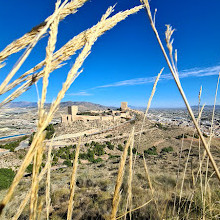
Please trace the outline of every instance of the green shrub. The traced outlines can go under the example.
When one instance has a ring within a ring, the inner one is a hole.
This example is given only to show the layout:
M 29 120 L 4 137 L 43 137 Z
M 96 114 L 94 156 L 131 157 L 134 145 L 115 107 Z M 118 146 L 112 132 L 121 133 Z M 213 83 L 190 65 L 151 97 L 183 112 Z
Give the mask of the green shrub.
M 91 161 L 93 163 L 98 163 L 104 161 L 100 158 L 98 158 Z
M 36 132 L 33 132 L 30 137 L 29 140 L 29 144 L 30 146 L 33 140 L 33 138 Z
M 199 135 L 197 133 L 196 135 L 195 133 L 194 138 L 199 139 Z
M 123 151 L 123 149 L 122 145 L 119 144 L 117 148 L 118 150 Z
M 91 146 L 93 146 L 97 143 L 93 141 L 92 141 L 91 144 Z
M 167 130 L 167 127 L 164 126 L 160 123 L 155 123 L 154 127 L 156 127 L 162 130 Z
M 153 155 L 158 155 L 157 150 L 158 149 L 154 146 L 146 150 L 144 150 L 144 154 Z
M 55 156 L 53 158 L 53 165 L 57 164 L 58 160 L 58 158 L 59 157 Z
M 87 153 L 80 153 L 79 155 L 79 159 L 83 159 L 87 160 L 91 162 L 93 162 L 94 158 L 94 154 L 95 155 L 93 150 L 88 149 Z
M 130 122 L 131 125 L 135 124 L 135 120 L 133 120 L 131 121 Z
M 207 138 L 208 136 L 208 134 L 207 136 L 204 132 L 203 135 L 203 136 Z
M 46 159 L 46 155 L 44 154 L 43 153 L 42 159 L 45 160 Z
M 107 147 L 111 150 L 114 150 L 114 145 L 110 144 L 112 143 L 108 141 L 106 143 Z
M 185 134 L 180 134 L 182 135 L 178 135 L 178 136 L 174 138 L 178 139 L 182 139 L 183 137 L 186 138 L 187 138 L 187 135 Z
M 27 174 L 28 173 L 32 173 L 33 169 L 33 164 L 29 164 L 27 168 L 26 169 Z
M 71 160 L 66 160 L 62 163 L 65 165 L 69 167 L 73 166 L 72 165 L 72 164 Z
M 105 153 L 103 145 L 96 144 L 94 147 L 94 154 L 98 156 L 104 155 Z
M 19 159 L 23 159 L 24 156 L 23 155 L 19 155 Z
M 136 154 L 137 150 L 136 148 L 133 148 L 132 151 L 133 154 Z M 129 157 L 130 155 L 130 147 L 129 145 L 128 152 Z
M 76 149 L 76 144 L 75 144 L 71 146 L 73 147 L 71 148 Z
M 121 156 L 119 155 L 113 155 L 109 154 L 109 159 L 119 158 Z
M 0 190 L 1 190 L 9 188 L 14 178 L 15 174 L 13 170 L 12 169 L 4 168 L 0 168 Z
M 112 134 L 108 134 L 110 135 L 105 136 L 105 138 L 111 138 L 112 136 Z
M 134 148 L 132 150 L 133 154 L 136 154 L 137 150 L 138 149 Z
M 90 162 L 93 162 L 94 158 L 94 151 L 89 149 L 88 149 L 87 153 L 87 157 Z
M 110 150 L 114 150 L 114 145 L 110 144 L 112 145 L 107 145 L 107 146 Z
M 52 138 L 54 133 L 55 133 L 55 130 L 53 124 L 49 124 L 46 128 L 45 131 L 46 129 L 46 139 L 51 139 Z
M 170 147 L 166 147 L 162 148 L 161 153 L 168 153 L 173 151 L 173 147 L 169 146 Z

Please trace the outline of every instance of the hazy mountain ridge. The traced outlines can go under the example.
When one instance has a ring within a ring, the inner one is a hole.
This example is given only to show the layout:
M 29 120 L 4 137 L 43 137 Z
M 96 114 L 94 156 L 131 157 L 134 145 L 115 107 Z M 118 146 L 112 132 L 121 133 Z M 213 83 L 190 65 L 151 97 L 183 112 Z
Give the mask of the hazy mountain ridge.
M 80 111 L 91 110 L 105 110 L 109 108 L 114 108 L 116 107 L 111 107 L 98 104 L 89 102 L 81 102 L 65 101 L 67 102 L 62 102 L 60 103 L 60 107 L 62 108 L 73 105 L 77 105 L 78 106 Z M 37 106 L 37 102 L 30 102 L 21 101 L 17 102 L 12 102 L 5 105 L 5 108 L 36 108 Z M 52 104 L 50 103 L 46 103 L 45 106 L 48 107 Z
M 114 109 L 118 107 L 109 106 L 105 106 L 103 105 L 90 102 L 82 101 L 74 101 L 76 102 L 70 101 L 60 102 L 60 107 L 66 107 L 71 105 L 75 105 L 79 106 L 79 111 L 82 107 L 82 109 L 93 110 L 104 110 L 109 108 Z M 6 105 L 5 106 L 5 107 L 10 108 L 26 108 L 37 107 L 37 102 L 18 101 L 19 102 L 11 102 Z M 142 111 L 146 109 L 146 107 L 140 107 L 129 105 L 129 108 L 134 109 L 140 110 Z M 170 109 L 186 109 L 185 107 L 175 108 L 168 108 L 170 107 L 164 108 L 166 107 L 161 108 L 157 107 L 159 108 L 150 108 L 153 109 L 165 109 L 163 110 Z M 213 105 L 207 105 L 203 108 L 206 110 L 211 110 L 213 109 Z M 198 106 L 194 105 L 190 107 L 194 110 L 198 110 Z M 216 110 L 220 110 L 220 105 L 216 105 L 215 108 Z M 48 107 L 52 104 L 50 103 L 49 103 L 44 104 Z M 200 106 L 200 110 L 202 107 L 203 106 Z

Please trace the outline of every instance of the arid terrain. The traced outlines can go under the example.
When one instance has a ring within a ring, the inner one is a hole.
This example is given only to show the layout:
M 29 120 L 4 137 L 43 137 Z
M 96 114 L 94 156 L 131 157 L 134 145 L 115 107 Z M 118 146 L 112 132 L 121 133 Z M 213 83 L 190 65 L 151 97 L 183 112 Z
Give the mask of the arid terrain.
M 133 154 L 137 156 L 134 165 L 134 176 L 132 184 L 132 204 L 134 209 L 152 199 L 151 192 L 143 163 L 143 155 L 144 155 L 155 193 L 154 197 L 157 199 L 160 213 L 152 200 L 148 205 L 133 212 L 133 219 L 159 219 L 159 213 L 168 219 L 173 210 L 175 194 L 176 208 L 181 207 L 180 216 L 184 216 L 189 205 L 191 194 L 195 192 L 196 196 L 192 203 L 190 215 L 196 219 L 201 212 L 201 195 L 194 188 L 194 184 L 197 179 L 197 173 L 199 166 L 198 160 L 202 157 L 204 150 L 197 134 L 192 126 L 178 125 L 174 123 L 164 123 L 159 120 L 152 119 L 155 110 L 151 111 L 143 124 L 144 112 L 131 110 L 134 117 L 129 120 L 123 117 L 115 121 L 102 121 L 98 120 L 84 121 L 75 121 L 68 125 L 61 123 L 60 116 L 67 111 L 67 106 L 60 109 L 53 121 L 54 139 L 45 140 L 45 150 L 43 157 L 42 170 L 46 163 L 48 147 L 52 144 L 52 153 L 53 157 L 51 171 L 51 219 L 66 219 L 70 191 L 69 188 L 76 145 L 78 144 L 80 135 L 82 137 L 80 151 L 76 185 L 76 191 L 74 199 L 74 219 L 105 219 L 110 215 L 111 205 L 121 155 L 134 127 L 134 139 Z M 19 144 L 16 148 L 0 156 L 0 168 L 12 168 L 15 172 L 21 164 L 30 143 L 31 134 L 36 128 L 36 113 L 31 113 L 35 107 L 7 107 L 1 114 L 2 136 L 6 136 L 10 130 L 10 134 L 29 134 L 19 142 L 21 137 L 17 137 L 1 140 L 2 152 L 6 143 L 18 140 Z M 30 165 L 17 189 L 14 197 L 4 211 L 4 218 L 9 219 L 15 214 L 21 201 L 30 187 L 32 167 Z M 219 188 L 216 184 L 217 179 L 210 164 L 208 176 L 212 176 L 209 183 L 212 188 L 212 193 L 213 209 L 213 215 L 219 215 Z M 122 186 L 118 216 L 123 215 L 126 205 L 127 187 L 129 157 L 127 159 L 124 180 Z M 220 141 L 219 136 L 213 136 L 210 148 L 216 163 L 220 168 L 220 159 L 219 155 Z M 39 201 L 45 201 L 45 178 L 40 182 Z M 178 201 L 180 189 L 176 190 L 176 183 L 179 188 L 186 168 L 186 174 L 183 186 L 184 191 L 181 202 Z M 80 112 L 97 110 L 94 106 L 90 105 L 90 109 L 86 107 L 79 107 Z M 27 207 L 18 219 L 28 219 L 28 208 Z M 0 200 L 6 194 L 7 190 L 0 190 Z M 158 118 L 165 114 L 170 117 L 171 110 L 167 113 L 160 110 L 161 114 Z M 107 107 L 99 106 L 98 110 L 107 111 Z M 204 162 L 201 171 L 205 173 L 206 163 Z M 205 135 L 207 142 L 209 137 Z

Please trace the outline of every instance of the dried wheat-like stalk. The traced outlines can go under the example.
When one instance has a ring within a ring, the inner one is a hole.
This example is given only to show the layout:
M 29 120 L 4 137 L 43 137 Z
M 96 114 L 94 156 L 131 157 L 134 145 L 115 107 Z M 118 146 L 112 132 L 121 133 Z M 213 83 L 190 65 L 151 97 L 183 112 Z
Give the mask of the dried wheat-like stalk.
M 53 117 L 59 106 L 60 102 L 64 96 L 66 94 L 65 93 L 76 78 L 78 76 L 79 72 L 78 72 L 87 56 L 89 55 L 92 46 L 99 36 L 103 34 L 104 32 L 103 28 L 101 28 L 105 22 L 107 20 L 103 20 L 98 23 L 97 27 L 93 32 L 93 36 L 92 34 L 90 38 L 88 38 L 86 43 L 82 51 L 77 58 L 73 66 L 69 72 L 67 76 L 67 78 L 63 86 L 56 99 L 52 104 L 48 113 L 47 114 L 43 114 L 42 122 L 41 126 L 39 126 L 37 131 L 34 136 L 33 140 L 28 152 L 25 157 L 7 193 L 1 202 L 0 207 L 0 212 L 3 212 L 2 211 L 5 206 L 9 201 L 14 191 L 16 186 L 17 186 L 23 175 L 25 170 L 30 163 L 38 147 L 42 140 L 42 139 L 39 138 L 42 136 L 42 133 L 46 127 L 51 121 Z M 127 11 L 127 14 L 122 14 L 124 13 L 119 12 L 119 17 L 113 17 L 115 18 L 109 26 L 108 25 L 109 29 L 113 27 L 120 21 L 124 19 L 130 14 L 135 12 L 141 9 L 142 7 L 137 8 L 139 9 L 135 8 Z M 113 12 L 113 8 L 111 6 L 112 10 Z M 123 19 L 121 17 L 122 15 Z
M 60 11 L 60 8 L 61 0 L 57 0 L 55 7 L 55 11 L 54 14 L 58 13 L 57 14 L 52 23 L 50 29 L 51 29 L 50 34 L 49 40 L 48 41 L 48 45 L 46 49 L 46 60 L 45 73 L 43 79 L 42 96 L 39 105 L 39 115 L 38 130 L 42 125 L 43 127 L 44 118 L 46 117 L 44 107 L 44 103 L 46 99 L 46 96 L 48 81 L 49 74 L 51 67 L 52 54 L 55 49 L 56 39 L 58 30 L 59 16 L 58 11 Z M 30 203 L 30 220 L 32 219 L 35 220 L 37 216 L 38 191 L 39 180 L 38 177 L 39 170 L 42 162 L 43 148 L 43 143 L 39 143 L 34 159 L 33 173 L 32 184 L 32 189 Z M 45 136 L 44 137 L 42 140 L 44 140 Z
M 14 53 L 16 53 L 23 49 L 27 46 L 31 44 L 36 36 L 37 35 L 39 34 L 46 25 L 46 23 L 50 20 L 52 16 L 49 16 L 44 22 L 39 25 L 35 27 L 29 32 L 20 38 L 14 41 L 9 45 L 1 52 L 0 53 L 0 63 L 4 61 L 7 57 Z M 73 14 L 77 12 L 77 9 L 81 7 L 87 0 L 71 0 L 70 2 L 63 7 L 59 14 L 60 15 L 59 20 L 60 21 L 70 14 Z
M 45 61 L 46 65 L 44 70 L 43 83 L 42 94 L 40 104 L 40 115 L 41 113 L 41 109 L 43 109 L 46 98 L 47 89 L 48 83 L 48 79 L 51 68 L 53 53 L 54 52 L 57 39 L 58 28 L 59 20 L 59 14 L 54 20 L 50 28 L 50 35 L 46 49 L 46 57 Z M 61 3 L 61 0 L 58 0 L 56 3 L 55 7 L 55 11 L 57 11 L 58 10 Z
M 20 216 L 28 202 L 31 196 L 31 190 L 29 190 L 29 191 L 26 195 L 24 199 L 22 201 L 18 209 L 17 213 L 13 216 L 12 220 L 17 220 Z M 40 183 L 40 181 L 41 181 L 43 177 L 46 173 L 48 169 L 49 165 L 48 160 L 45 166 L 41 172 L 38 177 Z
M 131 211 L 132 209 L 132 187 L 133 171 L 133 151 L 132 151 L 134 144 L 134 140 L 133 138 L 130 148 L 129 165 L 129 169 L 128 186 L 128 195 L 127 199 L 126 208 L 125 212 L 127 212 L 128 208 L 129 205 L 129 214 L 130 220 L 132 219 Z M 127 214 L 125 214 L 124 219 L 126 220 L 126 218 Z
M 204 189 L 202 185 L 202 172 L 201 174 L 202 169 L 202 165 L 206 156 L 206 152 L 205 150 L 202 159 L 200 157 L 200 162 L 198 172 L 197 170 L 197 175 L 196 175 L 194 187 L 197 182 L 199 175 L 200 177 L 200 184 L 202 200 L 203 206 L 203 210 L 205 206 L 204 203 L 205 203 L 204 198 L 205 194 L 206 194 Z M 209 142 L 208 144 L 210 149 L 210 147 L 213 135 L 212 129 L 214 117 L 215 111 L 215 107 L 217 94 L 219 81 L 220 77 L 220 72 L 219 74 L 216 87 L 215 97 L 213 109 L 212 118 L 211 126 L 210 131 L 210 135 Z M 188 208 L 187 218 L 189 217 L 192 201 L 195 191 L 195 187 L 192 193 L 189 198 L 190 202 L 189 209 Z M 205 179 L 205 185 L 207 181 Z M 207 165 L 206 163 L 206 167 L 207 169 Z
M 212 165 L 214 169 L 219 180 L 220 182 L 220 173 L 217 166 L 215 161 L 211 153 L 204 137 L 195 118 L 194 114 L 189 104 L 182 87 L 178 76 L 177 71 L 172 65 L 169 59 L 161 41 L 154 22 L 152 18 L 150 7 L 148 0 L 141 0 L 141 1 L 145 6 L 150 22 L 150 23 L 155 34 L 159 44 L 164 56 L 170 70 L 173 76 L 179 91 L 181 95 L 194 124 L 199 135 L 201 139 L 205 149 L 210 159 Z M 172 47 L 172 42 L 171 40 L 169 47 Z M 168 29 L 169 32 L 172 32 L 172 29 Z
M 149 204 L 152 200 L 152 199 L 142 205 L 134 209 L 132 209 L 131 212 L 133 212 Z M 123 217 L 129 213 L 130 211 L 127 212 L 122 215 L 115 218 L 115 219 L 119 219 Z
M 174 199 L 173 214 L 172 212 L 173 216 L 174 217 L 176 206 L 176 202 L 177 196 L 176 198 L 177 194 L 177 189 L 179 180 L 180 168 L 180 162 L 181 164 L 180 160 L 181 162 L 182 151 L 184 143 L 184 135 L 183 133 L 181 145 L 179 152 L 179 159 L 178 164 L 177 175 L 175 189 L 175 195 Z
M 4 67 L 6 64 L 7 63 L 4 63 L 0 64 L 0 69 Z
M 135 13 L 139 11 L 139 10 L 143 8 L 142 4 L 141 6 L 137 6 L 129 10 L 126 10 L 122 12 L 120 12 L 113 16 L 104 20 L 91 28 L 83 32 L 76 36 L 71 40 L 67 43 L 59 50 L 53 55 L 53 60 L 51 66 L 51 71 L 52 71 L 58 68 L 60 64 L 70 58 L 75 52 L 75 51 L 80 49 L 84 46 L 86 42 L 93 34 L 96 29 L 99 28 L 100 32 L 100 36 L 101 35 L 108 30 L 112 28 L 119 22 L 123 20 L 130 15 Z M 0 103 L 0 107 L 4 105 L 13 100 L 29 89 L 31 85 L 38 81 L 44 74 L 44 70 L 43 70 L 38 73 L 32 75 L 28 75 L 30 74 L 41 68 L 45 65 L 45 61 L 42 61 L 42 62 L 27 72 L 25 73 L 19 78 L 10 84 L 3 92 L 6 92 L 10 90 L 22 82 L 27 81 L 17 89 L 2 102 Z
M 73 200 L 75 189 L 76 178 L 78 162 L 79 153 L 81 142 L 81 138 L 80 136 L 79 142 L 76 149 L 75 157 L 73 165 L 73 169 L 72 174 L 70 185 L 70 195 L 68 207 L 67 220 L 71 220 L 72 218 L 73 204 Z
M 209 149 L 210 149 L 212 137 L 213 135 L 213 125 L 214 123 L 215 109 L 217 96 L 218 90 L 219 81 L 220 77 L 220 72 L 219 74 L 216 87 L 215 96 L 213 110 L 212 114 L 212 118 L 210 131 L 210 135 L 209 144 L 208 142 Z M 203 210 L 205 210 L 206 204 L 206 196 L 207 192 L 208 178 L 208 172 L 209 166 L 208 168 L 209 162 L 209 156 L 207 159 L 206 168 L 205 179 L 204 194 L 203 206 Z
M 154 191 L 151 180 L 148 169 L 145 159 L 144 152 L 143 154 L 143 159 L 144 167 L 146 175 L 149 185 L 153 201 L 154 201 L 156 207 L 157 213 L 159 218 L 160 216 L 160 214 L 157 201 L 156 200 L 154 195 Z
M 47 30 L 59 13 L 61 9 L 65 6 L 68 0 L 65 0 L 61 6 L 60 6 L 58 10 L 55 11 L 46 24 L 42 29 L 35 37 L 31 43 L 22 55 L 15 65 L 11 71 L 7 76 L 0 86 L 0 95 L 4 89 L 9 82 L 16 73 L 27 58 L 34 47 L 42 36 L 42 35 L 46 33 Z
M 138 149 L 140 144 L 141 137 L 143 130 L 144 125 L 148 112 L 150 108 L 153 97 L 156 91 L 156 87 L 160 77 L 164 69 L 163 67 L 157 76 L 152 89 L 150 98 L 149 98 L 146 110 L 144 116 L 141 127 L 141 131 L 139 137 L 137 149 L 137 151 L 134 158 L 134 165 L 135 167 L 136 158 L 138 153 Z
M 37 208 L 37 218 L 35 219 L 39 220 L 43 219 L 41 217 L 43 206 L 44 203 L 42 199 L 40 199 L 39 204 Z
M 52 140 L 50 143 L 48 153 L 47 163 L 48 167 L 47 172 L 46 190 L 46 214 L 47 220 L 49 220 L 50 209 L 50 205 L 51 201 L 50 196 L 51 180 L 50 178 L 51 174 L 51 157 L 52 147 L 53 139 Z M 53 138 L 54 138 L 55 135 L 53 135 Z
M 37 215 L 37 209 L 38 197 L 39 179 L 39 172 L 42 161 L 43 149 L 43 143 L 41 143 L 38 145 L 38 149 L 35 154 L 34 159 L 33 165 L 32 180 L 31 192 L 30 205 L 30 215 L 29 219 L 32 220 L 32 219 L 35 220 Z M 45 133 L 42 133 L 42 139 L 43 141 L 45 137 Z
M 183 192 L 183 188 L 185 179 L 186 173 L 187 168 L 190 155 L 192 147 L 193 140 L 194 138 L 194 133 L 193 136 L 190 146 L 189 151 L 187 157 L 187 159 L 185 165 L 183 176 L 181 186 L 179 198 L 179 201 L 178 214 L 179 215 L 181 209 L 181 205 L 180 207 Z M 199 111 L 199 115 L 197 121 L 198 123 L 200 119 L 205 105 L 203 105 L 200 112 Z
M 175 194 L 173 210 L 173 218 L 174 216 L 176 207 L 176 203 L 177 189 L 179 178 L 180 162 L 182 153 L 184 137 L 184 133 L 183 135 L 182 141 L 179 157 L 178 169 L 177 176 L 175 190 Z M 198 99 L 198 123 L 200 120 L 199 116 L 200 110 L 200 106 L 202 90 L 202 85 L 200 88 Z M 194 177 L 193 170 L 192 172 L 193 182 L 193 186 L 194 188 L 197 180 L 195 182 Z M 201 180 L 201 184 L 202 200 L 203 201 L 202 183 L 202 177 L 200 174 L 200 178 Z M 192 140 L 190 146 L 190 150 L 194 139 L 195 131 L 197 130 L 194 130 Z M 191 196 L 188 212 L 188 214 L 191 207 L 192 198 Z M 200 159 L 200 138 L 199 141 L 199 162 L 201 162 Z M 200 173 L 201 175 L 201 170 L 200 168 Z
M 128 149 L 134 136 L 134 128 L 133 128 L 127 143 L 124 149 L 123 154 L 122 154 L 120 163 L 119 167 L 118 174 L 116 182 L 114 194 L 112 204 L 112 210 L 110 218 L 111 220 L 115 220 L 118 208 L 119 202 L 120 190 L 123 179 L 124 169 L 127 156 Z

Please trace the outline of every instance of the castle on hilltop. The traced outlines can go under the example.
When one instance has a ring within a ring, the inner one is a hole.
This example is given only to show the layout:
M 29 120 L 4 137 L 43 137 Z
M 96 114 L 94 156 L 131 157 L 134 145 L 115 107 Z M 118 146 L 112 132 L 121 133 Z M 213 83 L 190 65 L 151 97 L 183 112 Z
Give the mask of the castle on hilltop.
M 130 119 L 131 117 L 127 102 L 121 102 L 121 108 L 118 110 L 114 110 L 98 111 L 82 112 L 78 112 L 78 106 L 68 106 L 68 114 L 61 115 L 61 123 L 65 124 L 69 124 L 73 122 L 78 120 L 85 121 L 95 120 L 108 121 L 114 121 L 118 119 L 123 118 Z

